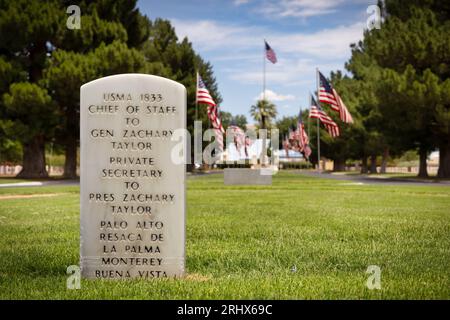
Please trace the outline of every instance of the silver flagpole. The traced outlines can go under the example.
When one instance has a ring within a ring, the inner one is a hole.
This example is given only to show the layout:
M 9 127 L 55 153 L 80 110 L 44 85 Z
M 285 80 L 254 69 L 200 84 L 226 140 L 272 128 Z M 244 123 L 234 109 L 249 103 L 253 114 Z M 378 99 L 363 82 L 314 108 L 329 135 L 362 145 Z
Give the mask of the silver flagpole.
M 308 118 L 308 138 L 309 140 L 311 136 L 310 133 L 310 115 L 312 102 L 311 99 L 311 95 L 312 97 L 311 93 L 309 93 L 309 97 L 308 101 L 309 105 Z
M 266 81 L 266 44 L 266 40 L 264 39 L 263 57 L 263 100 L 265 100 Z
M 318 166 L 318 170 L 319 174 L 321 172 L 320 163 L 320 129 L 319 120 L 317 117 L 317 142 Z M 320 89 L 320 81 L 319 72 L 318 68 L 316 68 L 316 72 L 317 90 L 317 102 L 320 107 L 319 93 Z
M 198 88 L 199 74 L 197 70 L 196 75 L 196 90 L 195 107 L 195 120 L 198 120 L 198 98 L 197 96 Z
M 264 109 L 266 97 L 265 89 L 266 91 L 266 41 L 264 38 L 263 53 L 263 100 L 261 103 L 263 107 L 263 110 L 261 110 L 261 118 L 263 129 L 268 129 L 266 128 L 265 127 L 265 123 L 266 121 L 264 113 L 265 111 Z M 264 134 L 262 142 L 262 151 L 261 153 L 260 164 L 262 168 L 265 164 L 265 157 L 267 153 L 266 146 L 266 134 Z

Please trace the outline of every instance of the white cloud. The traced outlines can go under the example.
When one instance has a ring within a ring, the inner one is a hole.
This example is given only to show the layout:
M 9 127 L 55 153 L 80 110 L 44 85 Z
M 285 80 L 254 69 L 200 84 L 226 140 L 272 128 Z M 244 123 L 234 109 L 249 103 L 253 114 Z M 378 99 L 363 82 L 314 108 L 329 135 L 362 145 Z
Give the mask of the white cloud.
M 266 77 L 268 86 L 275 85 L 282 85 L 286 87 L 293 87 L 306 86 L 314 88 L 316 79 L 315 76 L 316 67 L 320 67 L 322 72 L 326 72 L 342 68 L 342 62 L 320 62 L 308 59 L 295 58 L 285 59 L 277 65 L 271 65 L 266 68 Z M 223 72 L 226 72 L 231 80 L 244 84 L 262 84 L 263 75 L 262 74 L 262 68 L 259 64 L 244 68 L 240 67 L 232 68 L 228 68 Z
M 278 0 L 274 1 L 266 1 L 264 4 L 258 11 L 264 14 L 269 17 L 275 17 L 279 18 L 290 17 L 300 17 L 305 18 L 309 17 L 329 14 L 335 12 L 337 7 L 342 4 L 343 0 L 291 0 Z
M 288 53 L 304 53 L 312 56 L 331 59 L 342 58 L 348 57 L 350 52 L 349 45 L 362 39 L 365 25 L 365 22 L 359 22 L 351 25 L 342 26 L 332 29 L 325 29 L 312 33 L 299 33 L 286 35 L 274 38 L 272 47 L 273 47 L 275 51 L 277 46 L 281 52 Z
M 196 48 L 207 51 L 219 49 L 221 48 L 226 49 L 230 49 L 230 40 L 232 45 L 236 45 L 236 36 L 238 36 L 246 33 L 248 29 L 244 27 L 230 25 L 228 24 L 223 24 L 210 20 L 184 20 L 172 19 L 171 21 L 174 26 L 179 38 L 184 38 L 186 35 Z
M 250 0 L 234 0 L 233 4 L 237 6 L 244 5 L 242 4 L 247 4 Z
M 230 25 L 208 20 L 195 21 L 179 20 L 174 19 L 173 22 L 179 37 L 187 36 L 194 45 L 200 52 L 205 51 L 220 51 L 219 59 L 225 59 L 235 57 L 237 62 L 241 56 L 243 56 L 256 58 L 262 50 L 263 39 L 266 38 L 276 53 L 278 58 L 283 58 L 283 54 L 310 55 L 315 57 L 333 59 L 348 58 L 350 51 L 349 45 L 362 39 L 365 23 L 361 22 L 349 25 L 342 26 L 332 29 L 325 29 L 311 33 L 275 33 L 263 28 Z
M 295 96 L 290 94 L 286 95 L 278 94 L 271 90 L 267 89 L 265 91 L 265 97 L 267 100 L 276 102 L 283 101 L 287 101 L 294 100 L 295 98 Z M 262 91 L 259 96 L 254 98 L 256 100 L 262 100 L 264 96 Z

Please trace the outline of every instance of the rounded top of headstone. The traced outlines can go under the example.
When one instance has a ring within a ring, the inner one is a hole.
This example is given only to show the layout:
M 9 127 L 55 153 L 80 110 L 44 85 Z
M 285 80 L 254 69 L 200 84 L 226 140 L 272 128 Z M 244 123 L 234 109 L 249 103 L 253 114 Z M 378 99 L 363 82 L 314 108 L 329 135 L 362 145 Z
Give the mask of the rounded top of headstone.
M 120 74 L 112 75 L 96 79 L 92 81 L 86 83 L 81 86 L 81 88 L 90 87 L 88 86 L 97 85 L 103 82 L 118 81 L 122 80 L 123 81 L 146 81 L 150 80 L 157 81 L 160 83 L 164 83 L 171 86 L 178 86 L 186 90 L 185 86 L 178 82 L 162 77 L 153 75 L 136 73 L 126 73 Z

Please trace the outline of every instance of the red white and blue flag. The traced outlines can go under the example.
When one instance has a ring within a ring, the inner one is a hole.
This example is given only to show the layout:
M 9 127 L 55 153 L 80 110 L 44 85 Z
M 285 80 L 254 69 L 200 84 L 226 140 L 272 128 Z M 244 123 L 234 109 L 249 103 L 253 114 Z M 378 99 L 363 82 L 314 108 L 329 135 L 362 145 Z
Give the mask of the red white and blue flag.
M 236 147 L 236 148 L 240 154 L 241 147 L 244 146 L 245 142 L 245 132 L 238 126 L 233 123 L 227 128 L 227 134 L 230 134 Z
M 338 112 L 342 121 L 346 123 L 353 123 L 353 119 L 347 108 L 340 97 L 336 91 L 323 75 L 323 74 L 318 71 L 320 84 L 319 85 L 319 101 L 328 104 L 334 110 Z
M 274 51 L 265 40 L 265 48 L 266 58 L 271 62 L 274 64 L 277 62 L 277 58 L 275 53 Z
M 312 118 L 316 118 L 320 120 L 324 125 L 331 137 L 336 137 L 340 135 L 339 127 L 338 126 L 330 116 L 328 116 L 326 112 L 321 108 L 312 95 L 310 97 L 311 99 L 311 103 L 309 117 Z
M 196 95 L 197 99 L 197 103 L 208 104 L 207 111 L 208 117 L 210 121 L 215 133 L 216 141 L 218 144 L 220 150 L 223 151 L 224 144 L 223 141 L 223 133 L 225 132 L 222 125 L 218 111 L 218 108 L 215 102 L 209 93 L 209 92 L 199 74 L 197 74 L 197 90 Z
M 303 152 L 306 158 L 309 158 L 312 152 L 310 147 L 309 146 L 309 140 L 308 136 L 304 127 L 304 124 L 302 118 L 302 111 L 300 110 L 298 118 L 298 120 L 296 132 L 296 136 L 298 143 L 299 148 L 299 152 Z
M 197 90 L 196 95 L 197 99 L 197 103 L 201 103 L 206 104 L 213 106 L 217 106 L 215 102 L 211 96 L 203 81 L 199 74 L 197 74 Z

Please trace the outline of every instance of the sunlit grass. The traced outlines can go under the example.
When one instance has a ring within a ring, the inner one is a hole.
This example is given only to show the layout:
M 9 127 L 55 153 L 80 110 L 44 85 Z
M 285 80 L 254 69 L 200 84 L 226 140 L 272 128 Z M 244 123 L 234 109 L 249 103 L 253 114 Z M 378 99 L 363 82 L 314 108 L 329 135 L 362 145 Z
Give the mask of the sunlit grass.
M 291 173 L 282 173 L 275 176 L 273 186 L 223 186 L 223 175 L 198 176 L 188 179 L 187 248 L 187 278 L 180 280 L 144 280 L 120 281 L 83 280 L 81 290 L 66 290 L 66 267 L 79 262 L 79 187 L 0 188 L 0 298 L 66 299 L 106 298 L 155 299 L 265 298 L 286 299 L 396 299 L 450 298 L 450 187 L 426 187 L 345 185 L 340 181 L 311 178 Z M 365 285 L 369 275 L 365 273 L 369 265 L 378 265 L 381 269 L 381 290 L 369 290 Z M 1 199 L 2 195 L 62 193 L 51 197 Z

